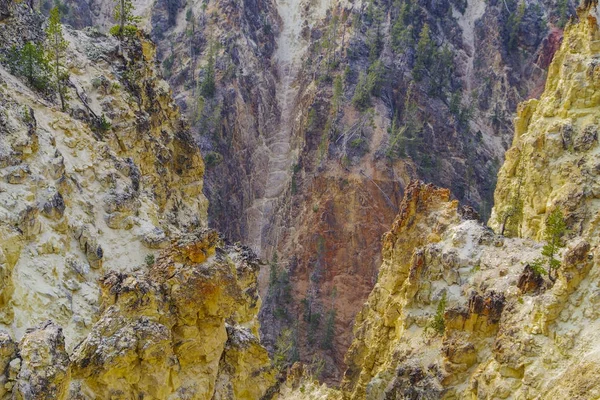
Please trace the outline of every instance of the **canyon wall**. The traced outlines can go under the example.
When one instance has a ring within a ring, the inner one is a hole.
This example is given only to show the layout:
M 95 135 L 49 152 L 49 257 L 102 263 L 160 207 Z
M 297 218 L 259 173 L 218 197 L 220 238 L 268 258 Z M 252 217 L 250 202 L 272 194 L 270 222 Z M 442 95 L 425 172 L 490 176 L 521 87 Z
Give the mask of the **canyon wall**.
M 261 292 L 267 297 L 262 315 L 264 341 L 273 354 L 282 331 L 290 329 L 298 339 L 298 356 L 307 363 L 318 357 L 327 360 L 323 376 L 330 381 L 340 380 L 345 367 L 342 359 L 350 343 L 352 321 L 374 285 L 381 260 L 380 238 L 398 211 L 405 187 L 415 177 L 449 188 L 455 197 L 478 210 L 483 220 L 489 219 L 497 172 L 512 138 L 514 113 L 518 103 L 542 93 L 549 64 L 562 39 L 562 30 L 574 10 L 575 1 L 534 0 L 521 2 L 512 0 L 430 2 L 419 0 L 353 2 L 324 0 L 316 1 L 145 1 L 133 2 L 145 28 L 157 44 L 162 73 L 173 88 L 176 101 L 190 122 L 194 145 L 200 148 L 206 161 L 204 192 L 209 200 L 208 223 L 230 239 L 248 244 L 269 263 L 277 256 L 276 280 L 289 296 L 274 295 L 268 267 L 260 274 Z M 110 26 L 111 1 L 68 1 L 67 17 L 75 25 L 83 25 L 82 18 L 70 18 L 74 10 L 89 10 L 91 23 L 105 29 Z M 333 344 L 328 340 L 331 318 L 334 326 Z
M 521 188 L 524 202 L 522 219 L 517 225 L 524 238 L 499 235 L 475 220 L 472 208 L 460 208 L 448 190 L 415 181 L 409 185 L 394 225 L 383 239 L 382 263 L 377 283 L 356 320 L 354 331 L 355 338 L 346 356 L 347 368 L 340 390 L 334 390 L 314 383 L 309 372 L 292 374 L 282 389 L 283 398 L 380 399 L 421 398 L 564 398 L 581 399 L 596 398 L 600 393 L 596 372 L 599 363 L 596 305 L 599 264 L 593 200 L 585 197 L 588 182 L 572 169 L 593 162 L 597 142 L 584 140 L 586 130 L 573 130 L 572 147 L 564 148 L 553 127 L 563 125 L 565 116 L 574 127 L 589 126 L 588 94 L 593 92 L 597 78 L 593 71 L 597 54 L 593 49 L 598 33 L 596 5 L 593 1 L 591 7 L 579 9 L 579 22 L 567 26 L 564 41 L 551 66 L 546 90 L 539 101 L 529 101 L 521 107 L 516 123 L 514 147 L 500 173 L 495 214 L 509 205 L 504 184 L 514 190 Z M 563 211 L 567 230 L 559 233 L 555 242 L 547 236 L 561 226 L 550 218 L 550 207 Z M 521 150 L 526 153 L 521 174 L 515 174 L 514 161 Z M 563 195 L 576 192 L 586 200 L 573 207 Z M 548 257 L 556 257 L 558 265 L 552 276 L 540 269 L 552 264 Z M 527 208 L 540 202 L 548 207 L 546 216 Z M 560 180 L 563 167 L 572 172 L 572 179 Z M 550 256 L 548 249 L 552 242 L 558 246 Z M 557 172 L 548 177 L 549 164 Z M 575 143 L 587 143 L 583 148 L 575 148 Z M 553 188 L 547 198 L 546 185 Z
M 52 86 L 35 88 L 8 55 L 26 42 L 44 43 L 43 17 L 24 3 L 0 3 L 0 152 L 0 255 L 1 397 L 16 399 L 151 398 L 258 399 L 271 389 L 276 375 L 266 350 L 259 342 L 258 312 L 261 304 L 258 288 L 259 261 L 248 247 L 226 244 L 216 232 L 207 229 L 207 200 L 202 191 L 205 165 L 189 127 L 173 100 L 171 89 L 156 70 L 154 45 L 142 31 L 118 41 L 93 29 L 75 30 L 64 26 L 65 50 L 61 68 L 68 72 L 63 110 Z

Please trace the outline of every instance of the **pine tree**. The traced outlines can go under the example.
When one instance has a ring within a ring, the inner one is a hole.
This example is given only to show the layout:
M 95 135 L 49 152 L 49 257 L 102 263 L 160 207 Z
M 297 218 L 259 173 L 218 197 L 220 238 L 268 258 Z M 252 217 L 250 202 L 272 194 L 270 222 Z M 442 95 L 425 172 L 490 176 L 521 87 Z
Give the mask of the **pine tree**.
M 414 44 L 412 34 L 413 27 L 411 24 L 411 6 L 410 2 L 404 2 L 399 8 L 398 15 L 392 27 L 392 46 L 395 52 L 401 52 L 403 47 L 412 47 Z
M 355 107 L 361 111 L 363 111 L 371 105 L 370 91 L 368 85 L 367 79 L 367 75 L 361 72 L 357 83 L 352 101 Z
M 122 39 L 126 36 L 133 36 L 137 30 L 137 25 L 141 20 L 141 18 L 134 15 L 134 6 L 131 0 L 115 0 L 116 5 L 114 11 L 114 18 L 118 25 L 111 28 L 110 33 L 118 38 Z
M 430 85 L 430 95 L 445 98 L 444 92 L 449 88 L 454 71 L 454 64 L 453 55 L 450 49 L 446 45 L 440 50 L 433 50 L 432 55 L 433 60 L 431 69 L 431 75 L 432 77 Z
M 11 73 L 23 76 L 27 79 L 29 85 L 38 90 L 46 90 L 50 79 L 50 66 L 44 50 L 43 46 L 32 42 L 28 42 L 19 50 L 15 45 L 10 49 L 7 56 L 7 60 Z
M 333 342 L 335 334 L 335 326 L 336 310 L 332 308 L 332 309 L 327 312 L 327 316 L 325 324 L 325 333 L 321 345 L 323 349 L 333 349 Z
M 416 59 L 415 64 L 413 70 L 413 76 L 415 80 L 420 81 L 423 77 L 424 72 L 430 65 L 432 57 L 433 47 L 433 43 L 430 36 L 430 30 L 429 26 L 426 22 L 422 29 L 419 37 L 419 41 L 417 45 L 416 54 Z
M 332 110 L 334 117 L 336 117 L 340 107 L 341 101 L 343 94 L 343 88 L 342 77 L 339 75 L 337 75 L 333 83 L 333 95 L 331 103 Z
M 559 16 L 558 25 L 559 27 L 564 28 L 568 19 L 568 0 L 558 0 L 557 3 L 557 12 Z
M 549 277 L 552 281 L 556 281 L 556 272 L 561 264 L 560 260 L 556 259 L 555 256 L 562 245 L 562 237 L 566 230 L 566 225 L 562 212 L 558 207 L 550 213 L 546 222 L 546 227 L 544 233 L 544 238 L 546 242 L 542 250 L 542 255 L 548 258 L 548 273 Z
M 46 32 L 47 36 L 47 50 L 53 72 L 52 72 L 55 82 L 56 88 L 61 104 L 62 111 L 64 111 L 66 107 L 65 103 L 66 97 L 66 82 L 69 78 L 68 71 L 64 68 L 63 61 L 67 50 L 68 44 L 64 37 L 62 29 L 60 13 L 58 7 L 54 7 L 50 12 L 49 20 Z
M 510 15 L 507 24 L 508 33 L 507 38 L 508 39 L 507 44 L 509 51 L 515 50 L 518 46 L 519 38 L 519 33 L 522 21 L 525 14 L 525 9 L 526 5 L 523 1 L 518 7 L 516 11 Z
M 209 50 L 207 65 L 204 71 L 204 78 L 200 86 L 200 94 L 206 98 L 211 98 L 215 95 L 216 91 L 215 76 L 215 50 L 213 44 L 211 43 Z
M 500 234 L 512 237 L 517 237 L 519 234 L 519 229 L 523 215 L 523 201 L 521 198 L 521 190 L 523 175 L 522 169 L 519 169 L 517 190 L 512 193 L 508 207 L 499 213 L 497 217 L 499 222 L 501 223 L 501 230 Z

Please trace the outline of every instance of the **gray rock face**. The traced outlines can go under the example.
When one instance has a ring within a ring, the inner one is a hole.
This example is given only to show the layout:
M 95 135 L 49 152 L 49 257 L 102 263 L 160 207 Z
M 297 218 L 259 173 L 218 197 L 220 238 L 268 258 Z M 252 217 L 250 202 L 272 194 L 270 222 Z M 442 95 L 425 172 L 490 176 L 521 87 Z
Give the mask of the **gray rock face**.
M 11 7 L 12 1 L 10 0 L 0 0 L 0 20 L 2 20 L 10 16 L 11 14 Z

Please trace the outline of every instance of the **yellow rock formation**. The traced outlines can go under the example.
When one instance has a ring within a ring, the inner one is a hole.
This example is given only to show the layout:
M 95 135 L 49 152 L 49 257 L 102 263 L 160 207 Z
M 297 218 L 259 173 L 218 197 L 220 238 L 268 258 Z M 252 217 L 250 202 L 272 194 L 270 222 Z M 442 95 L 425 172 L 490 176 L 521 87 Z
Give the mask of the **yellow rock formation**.
M 533 99 L 520 105 L 515 124 L 515 134 L 513 144 L 506 154 L 506 160 L 499 173 L 493 214 L 489 222 L 496 232 L 502 231 L 503 217 L 509 208 L 518 201 L 523 203 L 522 215 L 513 218 L 518 219 L 518 230 L 513 234 L 541 241 L 547 215 L 558 206 L 566 215 L 568 225 L 574 235 L 581 235 L 596 243 L 600 227 L 600 195 L 598 145 L 598 129 L 600 122 L 600 66 L 596 60 L 600 52 L 600 34 L 596 12 L 579 9 L 579 22 L 566 28 L 561 48 L 555 55 L 550 67 L 545 90 L 539 100 Z

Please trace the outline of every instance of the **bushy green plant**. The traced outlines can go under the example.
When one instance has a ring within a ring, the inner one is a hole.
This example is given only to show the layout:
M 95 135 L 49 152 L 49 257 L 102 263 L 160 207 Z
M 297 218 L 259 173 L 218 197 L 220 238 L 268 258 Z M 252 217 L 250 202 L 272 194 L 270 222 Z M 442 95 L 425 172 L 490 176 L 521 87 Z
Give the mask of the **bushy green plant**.
M 27 79 L 27 83 L 36 90 L 43 91 L 47 90 L 49 84 L 51 79 L 51 75 L 50 64 L 42 45 L 31 42 L 27 42 L 23 47 L 19 48 L 14 46 L 9 50 L 6 58 L 6 62 L 12 74 L 23 76 Z
M 155 258 L 154 254 L 148 254 L 145 258 L 145 262 L 148 267 L 153 266 L 155 262 Z
M 114 17 L 117 25 L 112 27 L 109 32 L 111 35 L 122 38 L 135 36 L 138 30 L 137 25 L 141 20 L 141 18 L 134 15 L 134 6 L 132 0 L 115 0 Z
M 207 153 L 204 157 L 204 161 L 207 168 L 211 168 L 216 166 L 222 162 L 223 158 L 221 154 L 217 152 L 212 151 Z
M 106 117 L 104 113 L 100 116 L 100 117 L 96 124 L 97 128 L 97 130 L 103 133 L 108 131 L 112 128 L 112 124 Z
M 436 313 L 432 317 L 428 323 L 425 328 L 425 332 L 428 333 L 432 331 L 436 334 L 442 336 L 445 332 L 446 327 L 445 324 L 444 315 L 446 308 L 447 301 L 446 292 L 444 292 L 437 306 Z

